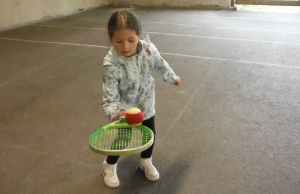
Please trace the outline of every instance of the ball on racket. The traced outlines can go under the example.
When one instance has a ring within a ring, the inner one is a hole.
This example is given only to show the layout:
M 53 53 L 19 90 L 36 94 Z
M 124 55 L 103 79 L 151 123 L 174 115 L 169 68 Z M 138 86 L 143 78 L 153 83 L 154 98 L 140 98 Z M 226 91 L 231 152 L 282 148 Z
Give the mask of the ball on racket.
M 136 108 L 129 108 L 131 109 L 127 110 L 125 116 L 125 121 L 126 119 L 127 124 L 132 125 L 139 125 L 143 122 L 144 118 L 143 112 L 140 109 Z

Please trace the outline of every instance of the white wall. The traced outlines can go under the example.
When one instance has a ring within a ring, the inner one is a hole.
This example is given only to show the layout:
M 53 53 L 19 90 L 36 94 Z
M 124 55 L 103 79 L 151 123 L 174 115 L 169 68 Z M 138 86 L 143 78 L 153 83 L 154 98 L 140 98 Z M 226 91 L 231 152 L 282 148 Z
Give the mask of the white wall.
M 107 5 L 107 0 L 0 0 L 0 31 L 6 29 L 12 28 L 34 22 L 49 19 L 55 17 L 66 16 L 78 12 L 78 9 L 84 9 L 102 6 L 103 5 Z
M 163 5 L 181 7 L 190 7 L 209 6 L 217 6 L 221 8 L 222 9 L 229 9 L 229 7 L 231 0 L 109 0 L 109 3 L 114 3 L 115 5 L 124 3 L 127 4 L 143 6 L 159 6 Z
M 217 6 L 222 9 L 228 9 L 230 4 L 230 0 L 0 0 L 0 31 L 24 25 L 35 22 L 68 15 L 73 14 L 78 12 L 78 9 L 85 9 L 92 8 L 107 5 L 112 3 L 116 5 L 124 3 L 129 4 L 143 6 L 160 6 L 164 5 L 182 7 L 212 6 L 216 7 Z

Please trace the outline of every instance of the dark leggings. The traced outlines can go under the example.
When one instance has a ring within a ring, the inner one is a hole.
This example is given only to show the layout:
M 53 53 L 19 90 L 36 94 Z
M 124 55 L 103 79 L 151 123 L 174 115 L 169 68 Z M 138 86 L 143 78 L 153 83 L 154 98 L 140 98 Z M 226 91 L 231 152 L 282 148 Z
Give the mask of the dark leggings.
M 142 124 L 142 125 L 146 126 L 152 130 L 154 134 L 154 140 L 155 140 L 155 135 L 156 131 L 155 130 L 155 125 L 154 116 L 148 119 L 143 121 Z M 154 145 L 155 141 L 153 143 L 147 150 L 146 150 L 142 152 L 141 153 L 141 158 L 150 158 L 152 155 Z M 106 160 L 108 164 L 116 164 L 119 158 L 119 156 L 107 156 Z

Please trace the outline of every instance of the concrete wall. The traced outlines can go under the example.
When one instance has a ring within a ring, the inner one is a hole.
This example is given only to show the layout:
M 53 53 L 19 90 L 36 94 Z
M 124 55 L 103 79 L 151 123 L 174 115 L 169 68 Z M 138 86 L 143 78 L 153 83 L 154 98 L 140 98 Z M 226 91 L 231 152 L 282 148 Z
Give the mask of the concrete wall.
M 195 7 L 195 8 L 203 6 L 212 6 L 213 8 L 228 9 L 230 4 L 231 0 L 0 0 L 0 31 L 7 29 L 16 27 L 28 24 L 53 18 L 58 17 L 69 15 L 78 12 L 78 8 L 79 9 L 87 10 L 85 9 L 92 8 L 102 6 L 110 4 L 119 5 L 125 4 L 127 5 L 152 6 L 162 6 L 162 5 L 178 7 Z
M 107 5 L 107 0 L 0 0 L 0 31 L 2 30 L 11 28 L 19 26 L 38 21 L 49 19 L 54 17 L 58 17 L 72 14 L 78 12 L 78 9 L 85 9 L 89 8 L 98 7 L 102 5 Z
M 221 9 L 229 9 L 229 6 L 231 2 L 231 0 L 109 0 L 109 3 L 112 3 L 116 5 L 128 4 L 132 5 L 147 6 L 159 6 L 166 5 L 164 6 L 184 7 L 192 7 L 190 8 L 196 7 L 194 8 L 201 7 L 218 7 Z

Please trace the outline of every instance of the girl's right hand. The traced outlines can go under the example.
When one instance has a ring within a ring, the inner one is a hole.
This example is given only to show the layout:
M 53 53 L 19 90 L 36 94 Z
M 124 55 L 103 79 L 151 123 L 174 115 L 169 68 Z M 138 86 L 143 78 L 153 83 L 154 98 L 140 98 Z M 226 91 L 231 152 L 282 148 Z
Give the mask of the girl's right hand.
M 175 79 L 176 80 L 172 83 L 176 86 L 179 86 L 180 84 L 180 77 L 177 76 Z
M 126 112 L 124 109 L 121 109 L 115 116 L 113 120 L 114 121 L 118 120 L 120 117 L 125 116 Z

